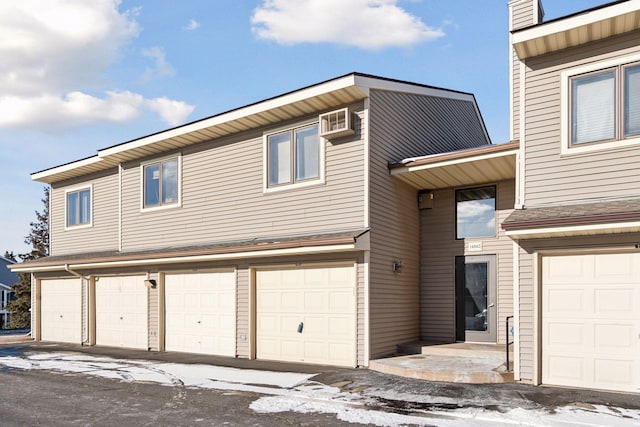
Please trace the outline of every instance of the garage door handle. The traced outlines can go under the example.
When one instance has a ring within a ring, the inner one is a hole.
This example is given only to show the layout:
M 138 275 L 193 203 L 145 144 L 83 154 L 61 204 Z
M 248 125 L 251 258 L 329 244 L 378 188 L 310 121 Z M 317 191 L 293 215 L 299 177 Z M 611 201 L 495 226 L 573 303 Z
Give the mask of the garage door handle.
M 302 333 L 303 327 L 303 322 L 300 322 L 297 328 L 297 332 L 300 333 Z

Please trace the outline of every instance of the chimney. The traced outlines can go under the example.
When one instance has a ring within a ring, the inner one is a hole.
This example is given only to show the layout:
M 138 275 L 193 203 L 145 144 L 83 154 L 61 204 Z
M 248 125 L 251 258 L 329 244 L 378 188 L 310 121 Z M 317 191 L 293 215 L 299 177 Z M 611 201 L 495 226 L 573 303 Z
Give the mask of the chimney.
M 544 11 L 540 0 L 513 0 L 508 3 L 509 8 L 510 26 L 510 31 L 516 30 L 538 24 L 543 21 Z

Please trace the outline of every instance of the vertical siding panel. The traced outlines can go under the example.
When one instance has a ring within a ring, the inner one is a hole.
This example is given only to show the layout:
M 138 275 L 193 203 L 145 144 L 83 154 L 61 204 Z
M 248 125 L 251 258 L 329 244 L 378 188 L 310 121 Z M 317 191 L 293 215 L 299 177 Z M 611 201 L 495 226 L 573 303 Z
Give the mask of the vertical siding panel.
M 387 164 L 403 158 L 473 147 L 487 143 L 482 125 L 478 120 L 473 103 L 412 94 L 373 90 L 370 94 L 370 164 L 369 169 L 371 241 L 369 282 L 370 290 L 370 358 L 374 358 L 393 353 L 397 345 L 417 340 L 419 336 L 419 261 L 419 216 L 417 206 L 417 191 L 406 184 L 390 177 Z M 392 266 L 393 261 L 402 261 L 403 268 L 401 273 L 393 273 Z
M 520 323 L 518 333 L 519 333 L 520 353 L 520 376 L 523 381 L 533 381 L 534 347 L 534 270 L 533 255 L 520 248 L 519 253 L 519 285 Z
M 159 350 L 159 290 L 157 285 L 156 288 L 152 288 L 148 289 L 148 345 L 150 350 Z M 150 274 L 150 279 L 156 280 L 157 284 L 159 281 L 159 276 L 157 272 Z
M 236 269 L 236 353 L 238 357 L 245 358 L 250 358 L 250 354 L 249 337 L 251 336 L 250 331 L 250 321 L 251 317 L 250 313 L 251 281 L 250 266 L 247 264 L 241 264 Z

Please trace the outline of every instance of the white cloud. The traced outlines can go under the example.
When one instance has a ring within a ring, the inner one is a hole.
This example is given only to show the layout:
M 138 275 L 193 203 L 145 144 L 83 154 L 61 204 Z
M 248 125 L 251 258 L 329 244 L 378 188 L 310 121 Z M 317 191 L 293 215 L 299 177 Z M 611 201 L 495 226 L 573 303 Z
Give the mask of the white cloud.
M 99 122 L 120 122 L 130 120 L 138 116 L 141 108 L 148 108 L 143 96 L 122 90 L 105 89 L 105 74 L 108 68 L 118 60 L 122 51 L 141 31 L 136 19 L 137 10 L 122 12 L 118 10 L 120 0 L 4 0 L 0 3 L 0 103 L 0 127 L 23 127 L 28 128 L 71 127 Z M 155 61 L 154 73 L 166 75 L 172 69 L 162 55 L 151 56 Z M 183 103 L 177 102 L 175 115 L 163 110 L 162 118 L 183 116 L 185 109 Z
M 188 23 L 183 27 L 184 30 L 191 31 L 195 30 L 200 27 L 200 23 L 193 19 L 190 19 Z
M 463 219 L 470 218 L 475 219 L 479 217 L 486 217 L 493 214 L 495 210 L 494 207 L 494 199 L 486 199 L 484 200 L 471 200 L 457 203 L 457 215 L 459 219 Z
M 263 0 L 262 5 L 255 9 L 251 20 L 253 32 L 260 38 L 272 40 L 285 45 L 328 42 L 359 47 L 365 49 L 376 49 L 409 46 L 436 39 L 445 35 L 442 30 L 427 26 L 419 17 L 412 15 L 397 5 L 398 0 Z
M 153 67 L 148 67 L 142 77 L 142 82 L 147 82 L 152 79 L 155 78 L 169 77 L 175 75 L 175 70 L 166 60 L 166 55 L 163 49 L 159 47 L 150 47 L 152 48 L 143 49 L 142 54 L 146 57 L 151 59 L 155 62 Z
M 173 126 L 176 126 L 184 122 L 185 120 L 193 111 L 195 107 L 181 101 L 176 101 L 163 97 L 144 101 L 149 110 L 153 111 L 160 115 L 165 122 Z

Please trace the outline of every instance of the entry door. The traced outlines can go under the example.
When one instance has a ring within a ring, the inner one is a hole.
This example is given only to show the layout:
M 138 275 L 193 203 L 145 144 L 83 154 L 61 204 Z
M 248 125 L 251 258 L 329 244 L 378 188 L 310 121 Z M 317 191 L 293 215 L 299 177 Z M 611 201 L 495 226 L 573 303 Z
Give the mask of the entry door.
M 466 256 L 456 257 L 456 340 L 474 342 L 496 342 L 496 314 L 497 310 L 496 303 L 496 278 L 495 255 L 483 255 L 481 256 Z

